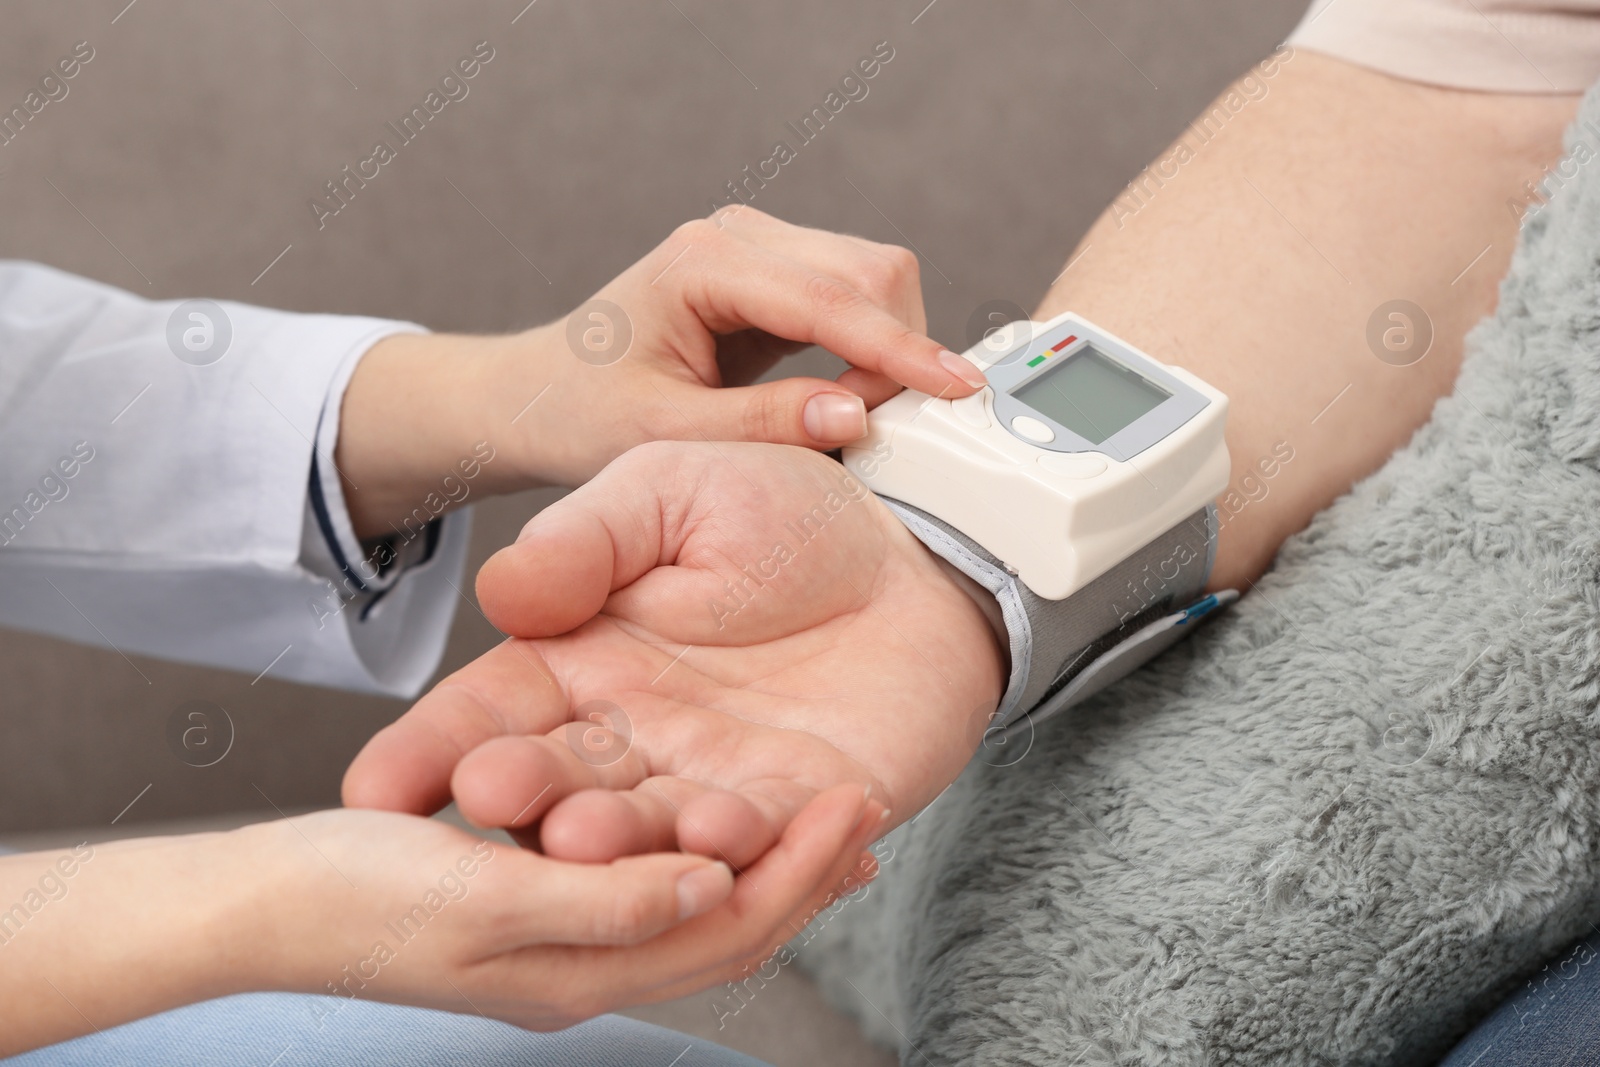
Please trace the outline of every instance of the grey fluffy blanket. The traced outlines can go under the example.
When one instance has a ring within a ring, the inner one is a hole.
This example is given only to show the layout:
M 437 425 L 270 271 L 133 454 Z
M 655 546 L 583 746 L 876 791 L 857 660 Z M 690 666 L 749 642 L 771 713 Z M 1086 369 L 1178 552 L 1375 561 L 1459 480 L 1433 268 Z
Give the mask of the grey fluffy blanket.
M 915 1064 L 1429 1064 L 1472 1024 L 1600 916 L 1600 160 L 1587 164 L 1527 225 L 1497 313 L 1473 332 L 1459 386 L 1406 448 L 1284 546 L 1274 571 L 1225 616 L 1124 683 L 1038 731 L 1030 754 L 1012 767 L 975 765 L 915 823 L 898 831 L 880 881 L 863 900 L 843 907 L 798 955 L 831 995 Z M 1568 145 L 1600 128 L 1600 102 L 1592 93 Z

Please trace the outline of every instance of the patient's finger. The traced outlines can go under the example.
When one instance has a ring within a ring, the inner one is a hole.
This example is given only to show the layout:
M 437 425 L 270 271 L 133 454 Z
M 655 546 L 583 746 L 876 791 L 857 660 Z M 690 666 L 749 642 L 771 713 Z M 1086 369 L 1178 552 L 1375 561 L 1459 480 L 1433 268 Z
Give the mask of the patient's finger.
M 675 851 L 678 847 L 674 834 L 679 806 L 706 788 L 685 779 L 651 779 L 657 788 L 617 791 L 596 789 L 579 792 L 564 799 L 546 815 L 540 827 L 539 846 L 551 858 L 590 863 L 609 862 L 626 856 L 658 851 Z
M 398 720 L 371 738 L 348 768 L 343 781 L 343 801 L 347 805 L 428 815 L 451 801 L 450 779 L 458 761 L 484 741 L 510 733 L 544 734 L 570 719 L 569 700 L 533 644 L 511 639 L 445 679 Z
M 517 637 L 545 637 L 565 633 L 596 615 L 611 592 L 656 564 L 660 553 L 660 523 L 651 519 L 659 512 L 649 494 L 608 494 L 582 488 L 540 511 L 524 527 L 516 543 L 494 553 L 475 578 L 477 597 L 485 616 L 501 631 Z M 616 481 L 618 476 L 604 471 L 597 480 Z
M 718 859 L 737 869 L 750 865 L 771 847 L 798 806 L 782 811 L 736 793 L 711 789 L 683 778 L 658 776 L 627 792 L 584 791 L 570 796 L 549 812 L 540 828 L 540 849 L 553 858 L 582 862 L 608 862 L 624 856 L 673 848 Z
M 682 523 L 671 523 L 675 536 L 669 537 L 669 518 L 692 508 L 704 475 L 701 465 L 717 461 L 714 448 L 704 457 L 691 448 L 675 448 L 668 457 L 647 445 L 624 454 L 588 483 L 535 515 L 524 527 L 515 543 L 496 552 L 478 573 L 477 590 L 482 611 L 500 630 L 520 637 L 545 637 L 564 633 L 596 615 L 612 591 L 624 587 L 653 568 L 672 563 L 683 541 Z
M 792 819 L 814 795 L 814 791 L 794 783 L 775 779 L 743 785 L 738 792 L 723 790 L 709 792 L 693 798 L 682 806 L 675 826 L 679 849 L 720 859 L 737 868 L 746 867 L 773 846 Z
M 755 578 L 728 565 L 728 555 L 771 554 L 774 544 L 794 540 L 784 522 L 824 528 L 828 538 L 850 537 L 849 529 L 877 531 L 874 501 L 842 467 L 784 465 L 757 482 L 739 469 L 749 444 L 657 449 L 647 445 L 623 455 L 590 482 L 529 520 L 516 543 L 496 552 L 479 572 L 477 590 L 483 611 L 502 631 L 523 637 L 555 636 L 585 621 L 614 595 L 607 613 L 631 619 L 655 633 L 693 644 L 742 644 L 796 632 L 857 605 L 860 596 L 849 581 L 817 581 L 813 569 L 825 561 L 814 551 L 806 554 L 807 563 Z M 718 494 L 704 491 L 725 484 L 741 503 L 737 509 L 717 509 Z M 767 591 L 746 604 L 729 583 L 758 583 Z M 853 568 L 874 565 L 873 553 L 861 551 L 849 558 Z M 729 605 L 739 605 L 736 628 L 729 625 Z M 674 566 L 687 548 L 695 548 L 685 566 Z M 838 513 L 824 510 L 835 498 L 841 502 Z M 709 518 L 709 536 L 697 536 Z
M 614 761 L 599 763 L 583 758 L 563 731 L 550 736 L 499 736 L 486 741 L 459 759 L 449 784 L 461 814 L 476 826 L 515 829 L 530 826 L 563 799 L 589 789 L 629 789 L 645 777 L 644 763 L 636 752 L 625 752 Z
M 549 810 L 540 828 L 540 848 L 553 858 L 585 862 L 605 862 L 627 855 L 663 849 L 677 849 L 718 859 L 742 870 L 771 848 L 794 817 L 816 794 L 806 787 L 776 778 L 747 784 L 738 791 L 711 788 L 678 776 L 655 776 L 628 792 L 610 793 L 593 790 L 572 794 Z

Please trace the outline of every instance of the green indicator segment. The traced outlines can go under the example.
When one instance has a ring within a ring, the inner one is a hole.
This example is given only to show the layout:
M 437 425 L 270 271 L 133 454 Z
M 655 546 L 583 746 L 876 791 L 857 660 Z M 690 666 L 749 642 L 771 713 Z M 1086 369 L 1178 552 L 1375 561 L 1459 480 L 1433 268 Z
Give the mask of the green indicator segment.
M 1030 368 L 1035 367 L 1045 361 L 1049 353 L 1045 353 L 1038 356 L 1028 362 L 1026 366 Z

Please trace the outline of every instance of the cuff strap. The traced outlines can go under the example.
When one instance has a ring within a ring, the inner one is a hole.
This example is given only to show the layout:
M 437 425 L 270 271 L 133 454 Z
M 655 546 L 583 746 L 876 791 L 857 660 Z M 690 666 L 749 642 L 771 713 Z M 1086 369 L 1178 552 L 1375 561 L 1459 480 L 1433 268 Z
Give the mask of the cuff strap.
M 1216 507 L 1208 505 L 1157 537 L 1065 600 L 1047 600 L 1032 592 L 992 554 L 948 524 L 919 509 L 887 497 L 880 498 L 928 548 L 996 596 L 1007 631 L 1012 671 L 990 728 L 1005 737 L 1026 730 L 1114 683 L 1195 629 L 1200 619 L 1238 599 L 1233 589 L 1206 596 L 1202 592 L 1214 564 L 1217 529 Z

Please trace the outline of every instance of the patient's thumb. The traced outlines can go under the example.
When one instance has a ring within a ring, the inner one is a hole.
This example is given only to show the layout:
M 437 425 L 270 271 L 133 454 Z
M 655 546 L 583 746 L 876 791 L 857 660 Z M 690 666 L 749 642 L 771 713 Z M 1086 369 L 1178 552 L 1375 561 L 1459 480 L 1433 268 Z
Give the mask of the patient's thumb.
M 611 536 L 600 517 L 580 509 L 551 506 L 528 523 L 516 543 L 495 552 L 479 571 L 475 585 L 481 610 L 493 625 L 510 636 L 530 638 L 551 636 L 567 632 L 592 618 L 603 606 L 611 590 L 615 562 Z

